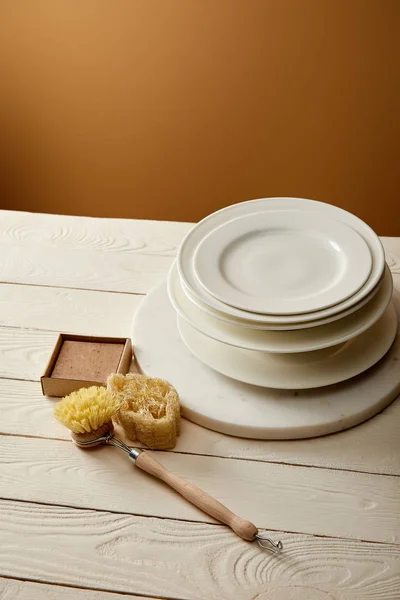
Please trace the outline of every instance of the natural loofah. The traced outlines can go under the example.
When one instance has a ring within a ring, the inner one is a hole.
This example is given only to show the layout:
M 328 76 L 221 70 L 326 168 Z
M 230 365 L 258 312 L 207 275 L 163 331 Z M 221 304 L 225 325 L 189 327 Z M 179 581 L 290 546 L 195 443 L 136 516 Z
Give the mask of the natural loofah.
M 175 446 L 180 427 L 180 406 L 178 393 L 172 385 L 161 379 L 148 377 L 143 375 L 133 374 L 122 375 L 114 374 L 107 378 L 107 388 L 120 404 L 120 408 L 113 418 L 123 429 L 127 437 L 131 440 L 138 440 L 151 448 L 158 449 L 170 449 Z

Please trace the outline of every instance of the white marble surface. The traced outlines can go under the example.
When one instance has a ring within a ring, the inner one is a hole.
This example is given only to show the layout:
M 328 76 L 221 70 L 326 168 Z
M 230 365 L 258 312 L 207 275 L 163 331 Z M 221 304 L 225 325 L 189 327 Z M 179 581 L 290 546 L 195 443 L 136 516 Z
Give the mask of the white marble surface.
M 400 390 L 400 372 L 397 361 L 400 357 L 400 336 L 397 337 L 389 353 L 374 367 L 357 377 L 336 385 L 310 390 L 275 390 L 241 383 L 218 373 L 202 363 L 190 353 L 181 339 L 178 331 L 176 314 L 168 298 L 166 283 L 162 282 L 145 297 L 134 318 L 132 336 L 137 362 L 141 371 L 148 375 L 161 377 L 169 381 L 178 389 L 185 416 L 194 422 L 219 432 L 243 437 L 263 439 L 297 439 L 323 435 L 348 428 L 363 422 L 383 409 L 397 396 Z

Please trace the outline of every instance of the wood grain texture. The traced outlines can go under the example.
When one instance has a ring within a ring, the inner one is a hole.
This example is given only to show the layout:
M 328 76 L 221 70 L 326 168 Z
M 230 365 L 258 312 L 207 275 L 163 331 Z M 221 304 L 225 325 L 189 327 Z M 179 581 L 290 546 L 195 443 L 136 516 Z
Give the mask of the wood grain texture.
M 137 219 L 121 219 L 82 217 L 0 210 L 0 245 L 11 246 L 73 250 L 95 250 L 107 252 L 174 257 L 183 238 L 195 223 L 156 221 Z M 399 237 L 381 237 L 389 264 L 399 261 L 400 251 Z M 400 272 L 396 267 L 396 272 Z
M 67 429 L 53 419 L 53 409 L 57 398 L 47 398 L 42 395 L 41 386 L 39 382 L 35 382 L 0 379 L 0 415 L 1 413 L 0 425 L 1 433 L 5 434 L 27 436 L 53 437 L 59 439 L 70 439 Z
M 115 219 L 98 219 L 0 211 L 0 246 L 3 250 L 0 268 L 0 281 L 11 283 L 23 283 L 78 288 L 82 289 L 145 293 L 167 273 L 182 239 L 192 225 L 185 223 L 176 223 Z
M 251 521 L 257 526 L 289 531 L 400 544 L 400 478 L 306 467 L 301 467 L 173 453 L 157 453 L 158 460 L 171 472 L 193 483 L 225 505 L 236 514 Z M 133 466 L 123 453 L 114 448 L 106 447 L 90 450 L 79 449 L 71 442 L 43 439 L 0 436 L 1 497 L 6 498 L 153 516 L 208 522 L 213 520 L 193 506 L 164 484 Z
M 99 591 L 80 589 L 76 587 L 64 587 L 57 585 L 51 585 L 15 579 L 0 577 L 0 600 L 71 600 L 72 597 L 75 600 L 127 600 L 131 599 L 144 600 L 157 600 L 154 598 L 126 594 L 112 593 Z
M 110 448 L 85 452 L 64 441 L 70 434 L 52 419 L 53 400 L 42 397 L 39 383 L 22 379 L 39 379 L 58 331 L 107 335 L 129 336 L 131 320 L 141 297 L 125 293 L 146 293 L 166 272 L 190 224 L 96 219 L 0 212 L 0 279 L 9 283 L 0 287 L 0 338 L 0 375 L 12 379 L 0 379 L 0 433 L 9 434 L 0 439 L 0 495 L 9 499 L 0 502 L 0 575 L 101 591 L 0 579 L 1 600 L 67 600 L 114 600 L 134 596 L 213 600 L 396 600 L 400 586 L 400 547 L 400 518 L 400 478 L 389 475 L 400 475 L 398 431 L 400 421 L 399 400 L 372 420 L 352 430 L 318 439 L 287 442 L 262 442 L 232 438 L 206 430 L 184 420 L 181 436 L 174 452 L 156 454 L 165 467 L 203 488 L 237 513 L 262 525 L 299 533 L 270 535 L 284 542 L 284 553 L 279 559 L 237 538 L 228 528 L 208 523 L 209 519 L 160 482 L 135 469 L 125 456 Z M 396 285 L 400 289 L 400 239 L 382 238 Z M 271 463 L 267 461 L 313 466 L 309 468 Z M 353 470 L 367 473 L 345 472 L 328 468 Z M 357 541 L 361 539 L 386 543 L 380 544 Z M 334 536 L 318 538 L 307 533 Z
M 103 589 L 123 592 L 191 600 L 324 600 L 396 600 L 400 586 L 400 548 L 396 546 L 273 532 L 268 532 L 273 539 L 281 538 L 285 549 L 279 557 L 260 550 L 258 546 L 239 539 L 227 528 L 203 524 L 190 524 L 185 522 L 46 506 L 10 501 L 0 501 L 0 562 L 3 574 L 10 577 L 24 577 L 43 581 L 97 588 L 101 582 Z
M 14 328 L 6 328 L 0 327 L 0 377 L 8 377 L 18 379 L 39 380 L 44 371 L 46 365 L 57 339 L 57 333 L 48 331 L 34 330 Z
M 47 249 L 49 248 L 14 246 L 5 247 L 0 266 L 0 282 L 19 283 L 85 289 L 139 293 L 145 293 L 163 277 L 167 274 L 169 268 L 173 261 L 173 257 L 165 256 L 119 254 L 115 253 L 106 253 L 93 250 L 67 250 L 63 248 Z
M 62 331 L 79 334 L 92 334 L 116 336 L 129 336 L 131 328 L 133 316 L 142 299 L 141 295 L 112 292 L 106 293 L 94 290 L 64 289 L 31 285 L 0 283 L 0 325 L 25 328 L 32 328 L 55 331 Z M 397 238 L 386 238 L 395 249 L 400 257 L 400 244 Z M 400 291 L 400 266 L 399 273 L 394 272 L 394 284 Z M 392 269 L 396 270 L 396 254 L 389 253 L 389 258 L 392 264 Z M 397 240 L 396 245 L 391 241 Z
M 14 327 L 39 329 L 79 334 L 125 337 L 130 337 L 133 316 L 143 296 L 108 292 L 104 292 L 13 284 L 0 284 L 0 325 Z
M 137 467 L 159 479 L 164 482 L 179 493 L 180 495 L 199 508 L 206 514 L 214 518 L 219 522 L 228 525 L 237 535 L 246 540 L 253 541 L 257 534 L 257 527 L 250 522 L 235 514 L 217 500 L 193 484 L 166 469 L 153 455 L 148 452 L 141 452 L 137 457 L 135 463 Z
M 0 210 L 0 245 L 11 246 L 16 245 L 27 249 L 31 247 L 52 249 L 61 248 L 68 250 L 95 250 L 108 253 L 167 256 L 173 257 L 185 234 L 193 227 L 193 223 L 131 219 L 80 217 L 72 216 Z
M 39 379 L 51 350 L 55 338 L 53 334 L 46 331 L 36 331 L 24 329 L 14 329 L 0 327 L 0 377 L 8 377 L 22 379 Z M 108 321 L 109 330 L 114 331 L 112 324 L 114 320 L 114 306 L 108 320 L 105 313 L 106 309 L 103 297 L 101 301 L 100 316 L 95 316 L 84 325 L 85 316 L 91 309 L 84 310 L 83 304 L 86 300 L 80 297 L 80 304 L 74 307 L 71 314 L 70 309 L 69 289 L 64 296 L 59 308 L 61 316 L 58 329 L 78 333 L 89 333 L 89 324 L 92 333 L 100 334 L 104 321 Z M 119 306 L 115 306 L 116 331 L 123 326 L 126 334 L 127 320 L 132 319 L 135 311 L 140 302 L 136 296 L 129 296 L 129 301 L 132 297 L 132 305 L 126 306 L 126 300 L 123 301 L 123 307 L 119 311 Z M 19 327 L 28 325 L 28 310 L 24 310 L 17 301 L 13 305 L 12 298 L 4 303 L 13 316 L 7 317 L 7 321 L 13 323 L 13 327 Z M 36 302 L 35 307 L 32 311 L 35 316 L 33 322 L 44 322 L 48 314 L 53 313 L 48 303 L 43 305 L 43 310 L 40 303 Z M 400 275 L 394 275 L 396 290 L 400 289 Z M 2 285 L 0 298 L 7 294 L 8 285 Z M 29 297 L 34 304 L 35 294 L 30 293 Z M 54 302 L 56 293 L 53 288 L 51 292 Z M 53 320 L 53 326 L 57 324 L 54 316 L 49 318 Z M 23 312 L 25 316 L 18 317 L 19 312 Z M 109 296 L 100 292 L 101 296 Z M 100 325 L 95 327 L 95 321 Z M 77 313 L 77 320 L 73 319 Z M 24 286 L 24 290 L 30 286 Z M 57 315 L 57 309 L 53 312 Z M 47 299 L 50 294 L 46 294 Z M 47 329 L 52 329 L 50 325 Z
M 264 461 L 361 471 L 380 474 L 400 475 L 400 442 L 398 433 L 400 428 L 400 400 L 397 400 L 375 417 L 355 428 L 331 435 L 309 440 L 275 441 L 261 441 L 230 437 L 201 427 L 183 418 L 180 432 L 174 452 L 186 453 Z M 40 384 L 36 382 L 0 379 L 0 434 L 24 435 L 57 439 L 69 439 L 68 431 L 53 419 L 52 415 L 55 399 L 43 398 Z M 118 429 L 119 436 L 123 438 L 123 433 Z
M 0 247 L 4 247 L 3 258 L 0 267 L 0 282 L 69 287 L 83 289 L 141 293 L 145 293 L 167 273 L 181 241 L 194 224 L 115 219 L 101 219 L 0 211 Z M 383 244 L 388 239 L 388 259 L 395 272 L 399 272 L 400 248 L 389 238 L 382 238 Z

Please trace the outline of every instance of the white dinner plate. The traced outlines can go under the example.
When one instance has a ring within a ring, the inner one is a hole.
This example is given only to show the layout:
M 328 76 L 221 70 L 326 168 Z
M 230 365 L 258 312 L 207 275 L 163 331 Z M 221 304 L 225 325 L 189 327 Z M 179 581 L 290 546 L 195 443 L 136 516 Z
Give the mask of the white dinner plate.
M 360 301 L 368 294 L 373 292 L 382 275 L 384 267 L 384 253 L 382 245 L 377 235 L 368 225 L 354 215 L 344 210 L 334 206 L 316 201 L 298 198 L 263 198 L 229 206 L 208 216 L 193 227 L 185 237 L 179 249 L 177 260 L 178 270 L 183 283 L 192 297 L 215 310 L 240 319 L 257 321 L 261 323 L 284 323 L 306 321 L 311 321 L 324 318 L 337 312 L 346 310 Z M 217 227 L 236 217 L 249 214 L 277 210 L 295 210 L 321 212 L 351 227 L 361 235 L 368 245 L 372 256 L 372 269 L 369 277 L 364 286 L 355 294 L 340 304 L 311 313 L 307 313 L 303 315 L 269 315 L 254 313 L 226 305 L 212 296 L 203 288 L 195 275 L 193 267 L 193 258 L 198 245 L 203 239 L 207 235 Z
M 398 359 L 400 355 L 400 332 L 396 337 L 388 353 L 374 366 L 358 376 L 332 386 L 307 390 L 285 390 L 268 388 L 246 384 L 220 374 L 201 362 L 187 349 L 178 332 L 176 313 L 168 299 L 166 282 L 162 282 L 144 297 L 134 316 L 131 336 L 135 347 L 135 358 L 140 371 L 146 375 L 171 381 L 179 392 L 183 414 L 187 418 L 204 427 L 229 435 L 258 439 L 299 439 L 325 435 L 357 425 L 383 410 L 400 392 L 400 375 Z M 395 293 L 393 303 L 400 315 L 400 293 Z M 390 409 L 386 418 L 396 417 Z M 338 437 L 344 442 L 348 437 L 342 434 Z M 371 437 L 371 452 L 376 451 Z M 384 414 L 376 424 L 378 429 Z M 366 434 L 371 428 L 366 425 Z
M 216 228 L 205 237 L 196 249 L 193 262 L 196 277 L 207 292 L 224 303 L 251 312 L 280 315 L 314 312 L 342 302 L 357 292 L 367 280 L 372 268 L 372 257 L 365 240 L 353 229 L 322 213 L 298 211 L 273 211 L 256 213 L 236 218 Z
M 390 270 L 386 267 L 383 283 L 380 290 L 369 303 L 358 311 L 338 321 L 312 328 L 289 331 L 271 331 L 252 329 L 222 322 L 215 318 L 206 314 L 190 301 L 183 289 L 176 266 L 174 264 L 170 271 L 168 279 L 168 294 L 172 304 L 180 317 L 206 336 L 228 345 L 246 349 L 274 353 L 290 353 L 307 352 L 325 348 L 342 343 L 359 335 L 374 324 L 384 313 L 391 299 L 393 286 Z
M 171 270 L 176 270 L 177 276 L 180 280 L 181 286 L 186 296 L 192 304 L 196 305 L 202 312 L 215 318 L 222 322 L 258 330 L 282 331 L 303 329 L 315 327 L 339 320 L 357 311 L 371 301 L 374 296 L 378 293 L 383 283 L 385 272 L 382 276 L 377 285 L 370 293 L 357 303 L 343 311 L 338 312 L 315 320 L 305 320 L 301 318 L 308 315 L 299 315 L 299 321 L 287 321 L 272 315 L 270 321 L 259 321 L 241 318 L 232 316 L 212 308 L 191 294 L 188 288 L 180 278 L 175 262 Z
M 394 307 L 391 303 L 381 318 L 370 328 L 360 335 L 340 345 L 312 352 L 289 354 L 273 354 L 242 349 L 224 344 L 202 334 L 178 316 L 178 327 L 183 341 L 194 356 L 216 371 L 235 380 L 264 387 L 283 389 L 308 389 L 330 385 L 349 379 L 370 368 L 384 356 L 392 344 L 397 330 L 397 320 Z

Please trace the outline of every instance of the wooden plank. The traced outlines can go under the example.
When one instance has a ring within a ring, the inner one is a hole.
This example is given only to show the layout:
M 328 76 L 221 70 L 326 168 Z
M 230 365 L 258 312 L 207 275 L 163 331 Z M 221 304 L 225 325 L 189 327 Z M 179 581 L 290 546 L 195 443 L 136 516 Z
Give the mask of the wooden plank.
M 81 589 L 74 587 L 64 587 L 56 584 L 52 585 L 33 582 L 15 579 L 0 577 L 0 596 L 1 600 L 94 600 L 127 600 L 131 599 L 144 600 L 157 600 L 154 598 L 127 594 L 123 594 Z
M 136 293 L 146 293 L 167 274 L 169 268 L 173 261 L 174 257 L 142 254 L 106 253 L 99 251 L 88 251 L 59 248 L 50 249 L 33 246 L 28 248 L 21 245 L 2 247 L 2 259 L 0 265 L 0 282 L 31 284 L 73 288 Z
M 175 257 L 177 248 L 188 231 L 193 227 L 193 223 L 142 220 L 138 219 L 121 219 L 82 217 L 0 210 L 0 245 L 52 249 L 62 248 L 66 250 L 95 250 L 108 253 L 166 256 Z
M 145 293 L 166 274 L 182 239 L 193 225 L 186 223 L 175 223 L 117 219 L 94 219 L 86 217 L 74 217 L 0 211 L 0 245 L 4 248 L 0 270 L 0 281 L 4 282 L 77 288 L 82 289 Z M 388 237 L 388 260 L 395 272 L 400 272 L 400 245 Z M 381 238 L 385 246 L 387 238 Z
M 133 315 L 143 299 L 143 295 L 98 291 L 94 290 L 64 289 L 31 285 L 0 283 L 0 326 L 27 328 L 67 332 L 79 334 L 89 334 L 119 336 L 129 337 L 132 323 Z M 400 275 L 394 274 L 394 282 L 399 294 L 400 290 Z
M 273 539 L 282 539 L 285 551 L 278 557 L 262 550 L 255 544 L 246 543 L 224 527 L 108 513 L 41 506 L 4 500 L 0 505 L 0 564 L 5 575 L 96 588 L 100 582 L 104 589 L 123 592 L 191 600 L 295 600 L 322 600 L 338 598 L 349 600 L 395 600 L 400 588 L 400 546 L 385 545 L 273 532 L 268 532 Z
M 57 332 L 0 327 L 0 377 L 8 377 L 18 379 L 39 380 L 44 370 L 57 338 Z
M 81 289 L 145 293 L 167 273 L 182 239 L 192 225 L 185 223 L 176 223 L 115 219 L 101 219 L 0 211 L 0 246 L 2 250 L 2 259 L 0 267 L 0 281 L 4 282 L 77 288 Z
M 55 342 L 55 333 L 47 331 L 0 327 L 0 377 L 6 377 L 21 379 L 38 380 L 42 374 L 45 364 Z M 60 310 L 62 317 L 60 321 L 59 329 L 63 331 L 62 322 L 71 325 L 71 315 L 65 316 L 65 307 L 61 306 Z M 133 316 L 134 312 L 138 305 L 137 301 L 132 301 L 132 308 L 129 312 L 129 321 Z M 396 293 L 399 294 L 400 282 L 400 276 L 395 275 L 395 279 Z M 75 333 L 82 332 L 78 323 Z M 114 321 L 114 316 L 110 316 L 109 320 L 111 325 Z M 14 317 L 14 323 L 21 322 L 18 317 Z M 115 317 L 118 324 L 119 317 Z M 97 330 L 91 333 L 98 334 Z M 17 314 L 17 308 L 13 314 Z M 42 320 L 46 317 L 43 314 Z
M 71 439 L 67 429 L 53 419 L 53 411 L 54 405 L 58 398 L 51 399 L 43 396 L 40 383 L 36 382 L 0 379 L 0 433 L 11 435 L 21 435 L 45 437 L 50 437 L 58 439 Z
M 173 257 L 147 254 L 139 255 L 111 253 L 106 254 L 100 251 L 67 250 L 63 248 L 55 248 L 51 250 L 33 246 L 28 249 L 23 246 L 9 245 L 3 253 L 0 268 L 0 282 L 96 290 L 135 293 L 146 293 L 166 275 L 173 261 Z M 397 273 L 400 258 L 392 254 L 391 259 L 392 269 Z
M 230 438 L 221 434 L 204 431 L 191 424 L 186 425 L 188 433 L 178 441 L 178 451 L 224 456 L 228 456 L 300 464 L 312 464 L 329 467 L 365 471 L 375 473 L 400 474 L 400 444 L 397 432 L 399 424 L 398 401 L 372 420 L 354 429 L 318 439 L 283 442 L 263 442 Z M 8 328 L 0 328 L 0 372 L 2 377 L 39 380 L 56 339 L 56 334 L 44 331 L 21 330 Z M 18 433 L 19 427 L 22 434 L 27 433 L 20 421 L 21 410 L 25 410 L 25 419 L 30 419 L 28 428 L 32 427 L 33 435 L 60 436 L 44 422 L 51 422 L 37 418 L 45 409 L 50 418 L 51 405 L 41 403 L 41 397 L 34 385 L 26 386 L 26 397 L 20 394 L 17 382 L 0 382 L 0 405 L 10 407 L 5 411 L 0 428 L 2 433 Z M 67 310 L 69 299 L 60 304 L 60 324 L 66 326 L 59 329 L 71 330 L 76 317 Z M 51 311 L 47 306 L 44 311 L 32 309 L 37 318 L 44 320 Z M 136 297 L 119 294 L 111 295 L 120 298 L 128 298 L 135 304 Z M 91 294 L 103 297 L 109 294 L 93 292 L 73 292 L 80 294 Z M 52 293 L 58 291 L 50 288 L 27 288 Z M 82 332 L 78 318 L 75 333 Z M 41 407 L 41 411 L 32 413 L 33 405 Z M 106 313 L 103 320 L 99 319 L 99 323 L 107 322 Z M 79 304 L 78 310 L 83 309 L 83 304 Z M 14 315 L 24 312 L 18 309 Z M 383 427 L 386 434 L 382 440 Z M 95 333 L 100 333 L 101 324 Z M 32 300 L 32 306 L 39 306 Z M 114 316 L 108 323 L 114 322 Z
M 14 327 L 31 328 L 79 334 L 125 337 L 130 337 L 133 316 L 143 297 L 139 295 L 69 289 L 12 284 L 0 284 L 0 325 Z
M 240 515 L 254 522 L 257 526 L 289 531 L 400 544 L 400 478 L 342 471 L 171 453 L 156 453 L 162 463 L 174 473 L 192 481 Z M 206 522 L 214 522 L 209 517 L 183 499 L 175 492 L 154 478 L 135 468 L 123 453 L 107 446 L 93 451 L 79 449 L 71 442 L 44 439 L 1 436 L 0 441 L 0 458 L 2 476 L 1 497 L 54 504 Z
M 177 248 L 186 234 L 193 227 L 193 223 L 142 220 L 138 219 L 121 219 L 82 217 L 0 210 L 0 244 L 9 245 L 31 246 L 46 248 L 61 248 L 73 250 L 81 249 L 99 250 L 105 252 L 116 252 L 175 256 Z M 400 272 L 400 242 L 398 237 L 381 237 L 389 263 L 399 263 L 396 272 Z
M 184 419 L 175 452 L 263 461 L 361 471 L 380 474 L 400 475 L 400 443 L 398 434 L 400 427 L 400 400 L 397 400 L 374 418 L 355 428 L 335 434 L 309 440 L 267 441 L 250 440 L 232 437 L 205 429 Z M 0 434 L 24 435 L 57 439 L 69 439 L 69 432 L 52 418 L 55 399 L 49 399 L 42 396 L 40 384 L 35 382 L 0 379 Z
M 0 284 L 0 325 L 7 326 L 69 332 L 80 334 L 89 334 L 97 331 L 99 335 L 129 336 L 133 316 L 142 299 L 141 295 L 128 294 L 89 290 L 67 289 L 60 289 L 56 287 L 42 287 L 33 285 L 13 284 Z M 400 292 L 400 274 L 394 274 L 394 282 L 398 292 Z

